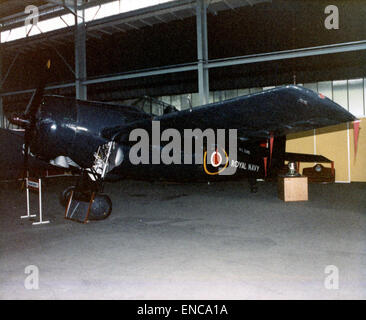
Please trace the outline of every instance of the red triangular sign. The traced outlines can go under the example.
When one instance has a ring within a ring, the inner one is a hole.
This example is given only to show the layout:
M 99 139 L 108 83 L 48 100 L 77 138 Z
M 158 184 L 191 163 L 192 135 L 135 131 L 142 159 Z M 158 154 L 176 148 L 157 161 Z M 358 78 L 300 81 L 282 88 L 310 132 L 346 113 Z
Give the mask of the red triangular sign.
M 270 139 L 270 164 L 271 166 L 272 157 L 273 147 L 273 143 L 274 139 L 273 134 L 271 134 Z
M 265 177 L 267 177 L 267 157 L 264 157 L 263 159 L 264 163 L 264 167 Z
M 360 125 L 360 120 L 358 120 L 353 122 L 354 132 L 354 156 L 356 160 L 356 158 L 358 145 L 358 141 Z

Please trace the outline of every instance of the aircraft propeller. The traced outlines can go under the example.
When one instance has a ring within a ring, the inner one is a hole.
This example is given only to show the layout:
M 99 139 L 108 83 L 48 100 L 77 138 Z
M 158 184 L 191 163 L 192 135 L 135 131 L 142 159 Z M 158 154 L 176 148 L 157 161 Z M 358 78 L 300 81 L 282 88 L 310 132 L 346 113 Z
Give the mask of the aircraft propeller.
M 30 146 L 34 137 L 34 132 L 36 125 L 36 115 L 40 107 L 44 93 L 45 86 L 47 81 L 51 66 L 51 60 L 48 60 L 46 66 L 47 68 L 44 76 L 42 76 L 37 88 L 33 96 L 24 113 L 20 116 L 16 115 L 12 116 L 9 120 L 11 123 L 19 126 L 25 130 L 24 135 L 24 170 L 23 177 L 24 179 L 28 170 L 28 162 Z

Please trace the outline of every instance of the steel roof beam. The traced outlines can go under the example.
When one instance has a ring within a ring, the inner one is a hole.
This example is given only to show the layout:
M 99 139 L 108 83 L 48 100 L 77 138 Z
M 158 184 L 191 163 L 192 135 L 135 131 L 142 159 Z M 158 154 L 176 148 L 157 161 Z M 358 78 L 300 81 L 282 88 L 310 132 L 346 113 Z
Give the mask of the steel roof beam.
M 207 67 L 208 55 L 208 44 L 207 21 L 207 4 L 205 0 L 198 0 L 196 10 L 196 22 L 197 44 L 197 49 L 198 71 L 198 84 L 200 104 L 203 105 L 208 103 L 209 99 L 209 71 Z
M 102 28 L 104 27 L 97 27 L 99 28 L 95 28 L 94 31 L 104 33 L 102 34 L 112 35 L 112 32 L 107 31 Z
M 228 8 L 234 10 L 234 8 L 230 3 L 228 0 L 223 0 L 224 4 L 227 5 Z
M 118 31 L 123 32 L 124 32 L 125 34 L 126 30 L 120 27 L 115 25 L 111 25 L 111 29 L 112 28 Z
M 207 62 L 207 68 L 217 68 L 244 64 L 257 63 L 269 61 L 274 61 L 282 59 L 289 59 L 306 57 L 319 55 L 366 50 L 366 40 L 361 41 L 336 44 L 330 45 L 298 49 L 277 52 L 262 54 L 257 54 L 246 56 L 223 59 L 212 60 Z M 117 75 L 113 75 L 101 76 L 93 79 L 89 79 L 83 82 L 84 85 L 88 85 L 136 78 L 189 71 L 198 71 L 198 62 L 180 65 L 170 66 L 163 68 L 146 69 L 138 71 L 125 73 Z M 0 96 L 5 96 L 32 92 L 35 89 L 28 89 L 30 90 L 15 91 L 11 92 L 1 93 Z M 57 89 L 75 86 L 75 83 L 69 83 L 65 84 L 48 86 L 46 89 Z
M 5 121 L 3 107 L 3 99 L 1 95 L 0 97 L 0 128 L 4 128 L 5 126 Z M 2 92 L 2 85 L 3 81 L 2 72 L 3 57 L 2 50 L 0 50 L 0 89 Z M 0 34 L 0 43 L 1 41 L 1 32 Z
M 139 21 L 146 25 L 151 27 L 152 26 L 154 25 L 150 23 L 149 23 L 143 19 L 139 19 Z
M 218 59 L 209 61 L 208 68 L 215 68 L 247 64 L 271 61 L 290 59 L 329 54 L 348 52 L 355 51 L 366 50 L 366 40 L 353 42 L 335 44 L 313 47 L 307 48 L 295 49 L 268 53 L 248 55 L 246 56 Z
M 86 35 L 85 14 L 85 10 L 78 10 L 78 6 L 79 4 L 78 0 L 74 0 L 74 9 L 76 13 L 75 18 L 75 78 L 76 94 L 76 98 L 82 100 L 87 100 L 87 86 L 83 83 L 87 78 L 87 69 L 86 44 Z
M 46 0 L 49 2 L 57 5 L 64 8 L 68 11 L 74 15 L 77 15 L 77 5 L 75 9 L 75 7 L 74 0 Z
M 127 24 L 134 29 L 140 29 L 134 25 L 134 21 L 142 20 L 148 25 L 154 24 L 147 21 L 148 18 L 155 17 L 158 21 L 166 22 L 162 15 L 169 14 L 180 20 L 179 13 L 180 10 L 195 10 L 196 0 L 180 0 L 178 1 L 172 1 L 145 8 L 138 9 L 133 11 L 121 13 L 119 14 L 92 21 L 86 23 L 88 29 L 91 30 L 97 28 L 116 25 Z M 24 41 L 38 41 L 37 36 L 33 36 L 21 39 L 3 44 L 5 49 L 9 46 L 19 43 L 23 45 Z M 45 40 L 52 38 L 59 31 L 64 36 L 71 35 L 66 28 L 72 28 L 67 26 L 63 29 L 47 32 L 47 36 Z M 83 8 L 88 8 L 96 5 L 96 1 L 79 6 L 78 9 Z M 64 10 L 61 12 L 65 12 L 64 8 L 55 6 L 47 10 Z M 211 0 L 210 3 L 211 6 L 222 1 L 224 0 Z M 271 0 L 262 0 L 260 1 L 267 2 Z M 59 4 L 61 0 L 56 0 Z M 103 1 L 106 3 L 111 1 Z
M 28 17 L 28 15 L 23 12 L 22 12 L 9 17 L 5 17 L 0 19 L 0 24 L 2 28 L 2 30 L 7 30 L 20 26 L 24 25 L 25 22 Z M 41 17 L 45 20 L 47 16 L 51 18 L 56 16 L 58 17 L 67 12 L 64 7 L 54 6 L 50 6 L 52 5 L 48 6 L 45 6 L 39 7 L 39 16 L 37 17 Z
M 197 70 L 197 65 L 194 63 L 188 64 L 173 66 L 169 66 L 164 68 L 146 69 L 140 71 L 123 73 L 123 74 L 100 77 L 93 79 L 89 79 L 86 81 L 84 81 L 84 84 L 87 85 L 102 83 L 107 82 L 124 80 L 129 79 L 146 77 L 166 74 L 177 73 L 182 72 L 193 71 Z
M 73 75 L 76 77 L 76 74 L 74 70 L 67 61 L 64 57 L 59 51 L 56 47 L 52 47 L 55 51 L 57 54 L 61 59 Z

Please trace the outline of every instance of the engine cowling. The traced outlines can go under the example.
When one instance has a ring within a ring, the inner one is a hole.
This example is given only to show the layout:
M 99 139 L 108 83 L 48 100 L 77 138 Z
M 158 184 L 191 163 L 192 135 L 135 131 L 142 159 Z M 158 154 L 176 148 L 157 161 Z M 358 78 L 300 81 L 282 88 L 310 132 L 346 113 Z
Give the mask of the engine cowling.
M 130 121 L 130 117 L 126 111 L 103 104 L 77 100 L 70 98 L 55 96 L 45 96 L 36 116 L 36 122 L 32 142 L 30 146 L 31 153 L 44 160 L 48 161 L 65 158 L 70 160 L 83 168 L 92 168 L 96 163 L 95 155 L 100 148 L 111 143 L 107 138 L 103 137 L 102 132 L 105 128 L 123 125 L 126 121 Z M 114 146 L 111 154 L 114 158 L 112 162 L 114 166 L 120 164 L 123 159 L 123 153 L 121 148 Z

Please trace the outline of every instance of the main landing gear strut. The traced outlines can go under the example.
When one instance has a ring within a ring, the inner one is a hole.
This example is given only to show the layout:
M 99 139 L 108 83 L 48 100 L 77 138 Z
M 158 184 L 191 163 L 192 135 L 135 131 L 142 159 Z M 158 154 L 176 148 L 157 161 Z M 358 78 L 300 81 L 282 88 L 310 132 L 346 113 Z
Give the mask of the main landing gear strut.
M 83 215 L 83 222 L 90 220 L 101 220 L 105 219 L 111 214 L 112 208 L 112 203 L 109 197 L 103 193 L 104 187 L 104 179 L 107 173 L 123 161 L 123 151 L 114 141 L 110 141 L 100 146 L 94 154 L 94 162 L 91 168 L 82 170 L 81 176 L 76 186 L 71 186 L 64 190 L 61 196 L 61 202 L 66 208 L 66 218 L 74 219 L 81 207 L 87 207 L 86 219 Z

